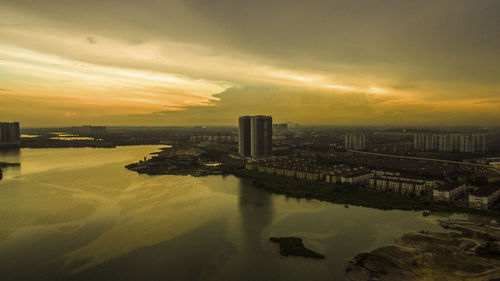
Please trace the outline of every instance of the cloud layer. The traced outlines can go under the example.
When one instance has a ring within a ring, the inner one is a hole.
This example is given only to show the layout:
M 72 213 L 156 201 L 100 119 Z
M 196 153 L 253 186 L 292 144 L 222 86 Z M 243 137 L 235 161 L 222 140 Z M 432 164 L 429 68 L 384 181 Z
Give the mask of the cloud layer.
M 28 126 L 73 125 L 86 123 L 120 125 L 192 125 L 196 124 L 233 125 L 238 115 L 252 113 L 273 114 L 276 120 L 296 122 L 303 124 L 376 125 L 398 124 L 421 125 L 491 125 L 500 122 L 500 100 L 500 3 L 496 1 L 284 1 L 153 1 L 98 1 L 54 0 L 48 1 L 0 0 L 2 15 L 0 24 L 0 119 L 19 120 Z M 26 110 L 27 105 L 34 106 L 37 110 Z

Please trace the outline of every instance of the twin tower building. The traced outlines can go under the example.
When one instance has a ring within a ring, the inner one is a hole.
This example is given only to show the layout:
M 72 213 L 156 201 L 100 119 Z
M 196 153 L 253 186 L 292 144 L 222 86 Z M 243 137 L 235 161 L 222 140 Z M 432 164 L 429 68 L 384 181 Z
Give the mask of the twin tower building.
M 270 116 L 256 115 L 258 116 L 243 116 L 239 117 L 239 154 L 242 156 L 257 158 L 272 156 L 272 117 Z

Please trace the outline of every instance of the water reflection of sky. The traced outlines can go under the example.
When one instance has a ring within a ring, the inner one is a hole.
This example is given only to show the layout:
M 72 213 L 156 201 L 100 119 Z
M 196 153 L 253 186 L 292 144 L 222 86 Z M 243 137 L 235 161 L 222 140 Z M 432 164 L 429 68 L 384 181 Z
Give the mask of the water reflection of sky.
M 0 153 L 0 161 L 21 162 L 21 169 L 16 173 L 6 172 L 6 178 L 0 182 L 0 269 L 4 280 L 29 280 L 43 275 L 43 280 L 344 280 L 343 268 L 345 260 L 362 251 L 367 251 L 390 243 L 404 232 L 414 230 L 442 230 L 434 223 L 435 216 L 423 217 L 420 212 L 384 211 L 366 208 L 331 204 L 314 200 L 300 200 L 272 194 L 251 187 L 250 181 L 230 176 L 213 176 L 197 178 L 186 176 L 155 176 L 139 175 L 124 169 L 123 165 L 141 159 L 159 148 L 152 145 L 111 149 L 78 148 L 60 149 L 24 149 L 15 153 Z M 268 241 L 269 236 L 298 236 L 303 238 L 307 246 L 326 255 L 326 259 L 322 261 L 280 256 L 276 245 Z
M 48 138 L 54 140 L 76 141 L 83 140 L 102 141 L 103 139 L 91 137 L 81 136 L 79 135 L 62 132 L 51 132 L 50 134 L 55 136 Z M 34 138 L 39 137 L 42 135 L 32 134 L 21 134 L 21 138 Z
M 35 138 L 40 136 L 41 135 L 31 134 L 21 134 L 20 137 L 23 138 Z
M 98 138 L 91 137 L 81 136 L 74 134 L 67 133 L 63 132 L 54 132 L 49 134 L 55 135 L 54 137 L 50 137 L 50 139 L 55 140 L 75 141 L 83 140 L 102 141 L 102 139 Z

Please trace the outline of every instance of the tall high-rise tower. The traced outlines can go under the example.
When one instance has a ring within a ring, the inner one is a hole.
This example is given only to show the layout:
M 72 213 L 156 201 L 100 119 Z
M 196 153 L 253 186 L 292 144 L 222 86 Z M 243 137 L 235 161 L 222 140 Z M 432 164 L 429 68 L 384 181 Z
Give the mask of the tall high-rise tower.
M 270 116 L 256 115 L 258 116 L 241 116 L 239 119 L 239 154 L 242 156 L 261 157 L 272 156 L 272 117 Z
M 19 122 L 1 122 L 0 125 L 0 143 L 13 144 L 19 143 L 20 139 L 20 131 Z
M 251 117 L 249 116 L 243 116 L 239 117 L 239 154 L 242 156 L 250 156 L 251 154 Z
M 265 116 L 260 115 L 256 116 L 251 116 L 251 156 L 255 157 L 272 156 L 272 116 Z
M 20 131 L 19 122 L 0 122 L 0 148 L 15 148 L 19 147 L 20 143 Z

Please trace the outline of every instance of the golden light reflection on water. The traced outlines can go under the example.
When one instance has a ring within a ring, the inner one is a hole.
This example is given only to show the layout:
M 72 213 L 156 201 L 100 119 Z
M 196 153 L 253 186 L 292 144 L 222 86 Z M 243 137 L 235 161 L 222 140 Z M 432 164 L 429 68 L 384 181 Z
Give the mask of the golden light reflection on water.
M 144 184 L 130 190 L 125 190 L 119 197 L 117 202 L 120 208 L 120 219 L 114 228 L 103 234 L 88 245 L 65 255 L 66 262 L 70 264 L 78 260 L 88 260 L 86 264 L 75 270 L 78 271 L 128 253 L 135 249 L 165 241 L 173 238 L 201 226 L 215 217 L 222 216 L 233 202 L 224 196 L 212 197 L 212 191 L 207 187 L 202 185 L 198 180 L 193 178 L 178 180 L 174 177 L 164 177 L 164 184 Z
M 394 238 L 409 230 L 436 230 L 440 228 L 417 212 L 395 211 L 383 211 L 359 207 L 346 207 L 313 200 L 300 200 L 272 194 L 251 187 L 250 182 L 231 176 L 215 176 L 196 178 L 188 176 L 147 176 L 128 171 L 123 166 L 157 150 L 154 145 L 111 149 L 46 149 L 34 150 L 24 149 L 16 154 L 0 154 L 0 160 L 18 160 L 23 164 L 17 173 L 6 172 L 6 179 L 0 181 L 0 270 L 18 276 L 20 280 L 30 280 L 42 272 L 50 272 L 46 280 L 57 280 L 56 276 L 66 276 L 66 280 L 79 279 L 133 280 L 149 269 L 156 280 L 162 276 L 191 276 L 186 272 L 196 270 L 204 280 L 232 280 L 244 275 L 247 281 L 262 276 L 277 279 L 312 278 L 316 280 L 331 280 L 331 275 L 342 279 L 344 261 L 359 252 L 390 244 Z M 325 263 L 299 259 L 281 259 L 275 246 L 268 242 L 268 236 L 298 236 L 304 238 L 306 246 L 327 255 Z M 102 275 L 102 268 L 107 270 L 134 273 L 139 275 Z M 48 271 L 44 266 L 50 266 L 52 271 Z M 143 263 L 151 266 L 141 267 Z

